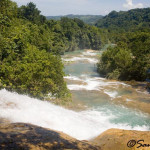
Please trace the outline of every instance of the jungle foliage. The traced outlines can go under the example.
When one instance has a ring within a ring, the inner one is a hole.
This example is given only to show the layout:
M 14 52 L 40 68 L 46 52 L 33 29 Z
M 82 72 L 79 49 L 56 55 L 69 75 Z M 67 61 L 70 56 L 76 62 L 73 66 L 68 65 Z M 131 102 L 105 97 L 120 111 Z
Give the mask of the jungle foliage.
M 140 9 L 134 9 L 127 11 L 122 11 L 118 12 L 114 11 L 111 12 L 107 15 L 101 19 L 96 23 L 96 26 L 102 29 L 108 30 L 107 31 L 107 33 L 108 37 L 111 42 L 116 43 L 116 40 L 125 33 L 128 32 L 143 31 L 150 32 L 150 8 L 144 8 Z
M 98 70 L 100 74 L 112 79 L 127 80 L 148 81 L 150 78 L 149 74 L 150 62 L 150 8 L 145 8 L 141 9 L 135 9 L 127 11 L 121 11 L 119 12 L 113 11 L 106 16 L 102 19 L 97 22 L 96 26 L 100 27 L 108 31 L 108 35 L 109 39 L 111 42 L 116 44 L 116 46 L 115 47 L 111 47 L 103 53 L 98 64 Z
M 121 11 L 119 12 L 113 11 L 101 19 L 96 23 L 96 27 L 97 26 L 101 28 L 106 28 L 112 31 L 126 32 L 130 31 L 134 31 L 140 28 L 149 28 L 150 26 L 150 8 L 144 8 L 140 9 L 134 9 L 127 11 Z
M 51 19 L 55 20 L 59 20 L 63 17 L 65 17 L 73 19 L 77 18 L 81 20 L 85 23 L 92 25 L 96 24 L 99 19 L 103 18 L 103 16 L 99 15 L 77 15 L 69 14 L 71 15 L 59 16 L 47 16 L 46 18 L 50 20 Z
M 67 51 L 72 51 L 78 49 L 90 48 L 95 49 L 100 49 L 104 37 L 101 41 L 101 35 L 103 32 L 99 29 L 95 27 L 87 25 L 82 21 L 78 19 L 73 19 L 63 18 L 59 21 L 52 20 L 48 21 L 45 16 L 41 15 L 40 11 L 37 9 L 35 4 L 31 2 L 24 6 L 18 7 L 16 3 L 9 0 L 1 0 L 0 3 L 0 88 L 6 88 L 6 89 L 19 92 L 19 93 L 28 94 L 34 97 L 42 98 L 50 94 L 58 98 L 65 98 L 71 96 L 63 79 L 64 75 L 63 69 L 64 67 L 60 55 Z
M 127 33 L 119 39 L 116 46 L 115 47 L 111 47 L 103 53 L 98 64 L 98 69 L 99 73 L 104 75 L 111 79 L 130 80 L 144 81 L 148 78 L 148 71 L 150 67 L 150 32 L 143 32 L 137 31 L 135 32 Z

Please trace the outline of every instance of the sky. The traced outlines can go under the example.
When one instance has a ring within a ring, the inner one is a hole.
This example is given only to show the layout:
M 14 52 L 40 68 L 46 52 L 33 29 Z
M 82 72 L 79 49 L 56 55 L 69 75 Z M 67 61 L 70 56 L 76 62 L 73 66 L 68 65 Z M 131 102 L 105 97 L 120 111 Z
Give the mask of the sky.
M 96 15 L 106 15 L 113 10 L 114 10 L 118 11 L 123 10 L 123 11 L 132 9 L 137 8 L 143 8 L 150 7 L 150 0 L 12 0 L 16 2 L 17 2 L 18 6 L 25 5 L 30 2 L 31 2 L 35 3 L 37 7 L 41 12 L 43 15 L 48 16 L 66 15 L 70 14 L 89 15 L 87 14 Z

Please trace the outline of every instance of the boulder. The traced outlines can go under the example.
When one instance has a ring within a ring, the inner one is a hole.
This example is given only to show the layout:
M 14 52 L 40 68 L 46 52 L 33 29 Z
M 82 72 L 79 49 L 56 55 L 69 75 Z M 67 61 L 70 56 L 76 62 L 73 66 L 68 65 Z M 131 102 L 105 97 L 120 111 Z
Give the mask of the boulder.
M 101 147 L 102 150 L 150 150 L 150 132 L 144 131 L 139 131 L 115 129 L 110 129 L 104 132 L 92 141 L 93 142 Z
M 55 131 L 29 124 L 21 123 L 16 123 L 12 124 L 0 124 L 0 150 L 62 150 L 66 149 L 77 150 L 100 150 L 102 149 L 98 146 L 87 141 L 80 141 L 73 138 L 61 132 Z

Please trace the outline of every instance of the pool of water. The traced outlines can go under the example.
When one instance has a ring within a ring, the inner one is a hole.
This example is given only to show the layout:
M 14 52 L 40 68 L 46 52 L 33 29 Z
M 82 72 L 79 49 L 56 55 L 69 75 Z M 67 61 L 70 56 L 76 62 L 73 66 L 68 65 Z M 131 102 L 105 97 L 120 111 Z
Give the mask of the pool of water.
M 71 136 L 80 140 L 88 140 L 93 138 L 99 135 L 108 129 L 113 128 L 132 130 L 149 131 L 150 129 L 150 116 L 148 113 L 144 113 L 140 110 L 141 106 L 146 105 L 147 109 L 149 110 L 150 95 L 145 91 L 144 92 L 137 88 L 136 86 L 134 87 L 123 82 L 108 80 L 102 77 L 97 74 L 96 69 L 97 58 L 100 52 L 92 51 L 78 51 L 71 53 L 66 53 L 62 58 L 65 64 L 65 70 L 66 74 L 65 79 L 67 81 L 67 85 L 70 90 L 72 94 L 72 99 L 74 104 L 75 104 L 73 108 L 68 109 L 52 104 L 51 102 L 38 100 L 39 99 L 32 98 L 26 95 L 21 95 L 17 93 L 11 92 L 4 89 L 0 90 L 0 118 L 4 118 L 10 122 L 18 122 L 29 123 L 43 127 L 56 130 L 61 131 Z M 132 104 L 134 104 L 133 108 L 128 107 Z M 79 107 L 80 105 L 80 109 L 74 109 Z
M 108 119 L 110 123 L 115 124 L 120 128 L 120 127 L 124 128 L 124 126 L 129 126 L 132 128 L 130 129 L 135 128 L 140 130 L 145 128 L 150 129 L 150 115 L 142 112 L 137 108 L 132 109 L 134 108 L 125 107 L 124 105 L 115 103 L 113 102 L 117 99 L 124 100 L 126 104 L 132 101 L 137 102 L 149 103 L 150 101 L 150 96 L 147 92 L 143 92 L 143 93 L 134 88 L 130 85 L 123 82 L 108 80 L 100 76 L 97 72 L 96 68 L 96 64 L 100 54 L 100 52 L 96 51 L 79 51 L 77 52 L 67 53 L 63 56 L 63 60 L 65 63 L 65 68 L 64 70 L 66 74 L 65 80 L 66 79 L 68 87 L 70 90 L 73 96 L 73 101 L 77 101 L 77 102 L 82 104 L 82 105 L 86 106 L 87 109 L 97 111 L 107 116 L 112 116 Z M 105 124 L 105 120 L 102 120 L 102 124 Z

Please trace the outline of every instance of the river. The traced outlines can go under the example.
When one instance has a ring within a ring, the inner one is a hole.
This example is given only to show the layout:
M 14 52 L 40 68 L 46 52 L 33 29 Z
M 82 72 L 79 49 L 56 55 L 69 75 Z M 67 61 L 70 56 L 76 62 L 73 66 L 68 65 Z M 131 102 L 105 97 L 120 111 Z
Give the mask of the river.
M 96 71 L 96 65 L 100 52 L 96 51 L 86 50 L 84 51 L 77 51 L 65 54 L 62 58 L 65 64 L 65 70 L 64 70 L 66 74 L 65 78 L 67 85 L 70 90 L 72 94 L 73 103 L 75 104 L 78 109 L 73 108 L 72 110 L 57 106 L 49 102 L 45 101 L 41 101 L 24 95 L 20 95 L 16 93 L 8 92 L 6 89 L 0 90 L 0 118 L 5 118 L 12 122 L 19 122 L 30 123 L 44 127 L 56 130 L 61 131 L 71 136 L 80 140 L 88 140 L 93 138 L 97 136 L 106 130 L 112 128 L 129 129 L 133 130 L 150 131 L 150 115 L 141 111 L 139 107 L 141 103 L 148 104 L 150 99 L 150 95 L 144 90 L 132 86 L 126 83 L 117 81 L 108 80 L 100 76 Z M 137 107 L 133 107 L 131 108 L 129 104 L 134 104 L 137 103 Z

